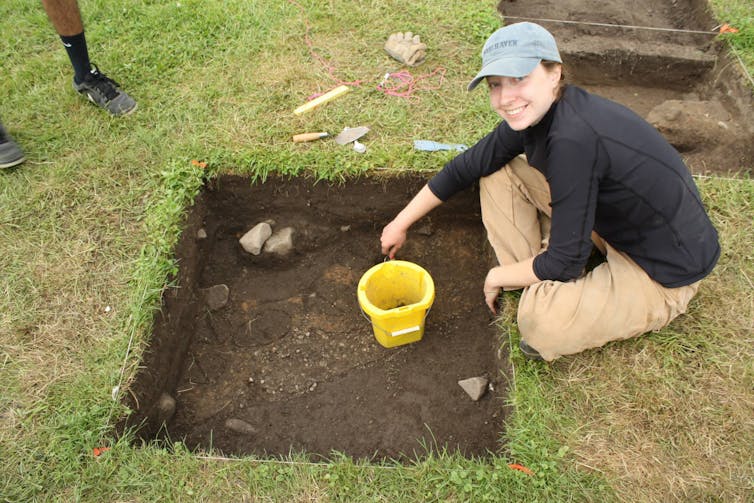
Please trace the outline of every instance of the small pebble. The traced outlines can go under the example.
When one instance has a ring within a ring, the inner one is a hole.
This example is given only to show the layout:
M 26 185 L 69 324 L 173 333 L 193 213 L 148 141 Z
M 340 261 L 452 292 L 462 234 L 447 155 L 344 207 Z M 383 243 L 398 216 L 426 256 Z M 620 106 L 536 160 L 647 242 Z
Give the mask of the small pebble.
M 228 418 L 224 424 L 226 428 L 237 433 L 249 435 L 254 434 L 258 431 L 252 425 L 245 421 L 239 419 L 233 418 Z

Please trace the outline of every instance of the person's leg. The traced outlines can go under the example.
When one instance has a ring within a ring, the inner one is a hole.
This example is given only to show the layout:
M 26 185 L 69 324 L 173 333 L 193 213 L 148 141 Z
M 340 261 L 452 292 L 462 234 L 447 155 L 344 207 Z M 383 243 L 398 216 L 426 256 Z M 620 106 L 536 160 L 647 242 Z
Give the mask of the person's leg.
M 488 239 L 494 250 L 500 264 L 511 264 L 531 257 L 537 254 L 545 247 L 549 237 L 550 209 L 549 205 L 550 197 L 549 187 L 543 175 L 528 164 L 522 157 L 518 157 L 496 173 L 480 179 L 480 200 L 483 222 L 487 232 Z
M 83 23 L 78 5 L 77 0 L 41 0 L 51 24 L 60 36 L 71 36 L 79 34 L 84 31 Z
M 60 37 L 74 70 L 74 81 L 78 83 L 82 82 L 91 69 L 81 14 L 76 0 L 41 0 L 51 23 Z
M 611 341 L 626 339 L 663 328 L 679 315 L 685 312 L 688 304 L 698 290 L 698 283 L 684 287 L 669 289 L 652 280 L 641 268 L 626 255 L 607 244 L 607 261 L 577 280 L 568 282 L 544 281 L 526 288 L 522 294 L 518 310 L 518 326 L 523 340 L 546 360 L 550 361 L 564 355 L 573 354 L 592 348 L 599 347 Z
M 698 289 L 698 284 L 672 289 L 665 288 L 654 281 L 626 255 L 615 250 L 593 232 L 592 238 L 595 245 L 606 257 L 606 261 L 580 279 L 569 282 L 543 281 L 524 289 L 518 308 L 518 324 L 523 343 L 522 349 L 530 349 L 529 357 L 541 356 L 547 360 L 601 346 L 610 341 L 624 339 L 662 328 L 683 312 Z M 546 248 L 549 237 L 550 193 L 545 177 L 521 158 L 517 158 L 503 169 L 480 180 L 480 197 L 483 221 L 491 244 L 500 264 L 510 264 L 532 257 Z
M 494 251 L 498 264 L 512 264 L 534 256 L 547 247 L 550 233 L 550 194 L 549 187 L 543 175 L 528 164 L 523 156 L 515 159 L 498 171 L 489 176 L 480 179 L 480 201 L 483 222 L 487 231 L 488 240 Z M 528 358 L 541 359 L 540 355 L 521 341 L 521 349 Z
M 73 86 L 76 91 L 88 97 L 91 102 L 105 109 L 113 115 L 125 115 L 136 109 L 136 103 L 130 96 L 120 89 L 119 84 L 100 72 L 98 68 L 90 62 L 84 31 L 84 27 L 77 0 L 41 0 L 51 23 L 59 35 L 65 47 L 74 71 Z

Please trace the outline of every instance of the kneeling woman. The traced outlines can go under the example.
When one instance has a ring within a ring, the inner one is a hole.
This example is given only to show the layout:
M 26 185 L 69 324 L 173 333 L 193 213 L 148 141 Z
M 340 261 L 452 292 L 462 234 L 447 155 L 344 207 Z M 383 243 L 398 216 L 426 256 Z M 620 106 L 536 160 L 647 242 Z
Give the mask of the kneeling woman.
M 485 80 L 493 109 L 504 119 L 496 129 L 447 164 L 383 230 L 381 238 L 382 252 L 393 258 L 405 241 L 410 226 L 455 193 L 479 181 L 483 223 L 500 265 L 489 270 L 483 288 L 485 301 L 493 313 L 500 290 L 523 289 L 518 311 L 518 325 L 522 337 L 521 348 L 525 355 L 546 361 L 662 328 L 685 311 L 701 280 L 711 272 L 720 254 L 718 236 L 706 212 L 693 179 L 676 150 L 647 122 L 623 106 L 562 82 L 561 59 L 553 36 L 535 23 L 516 23 L 497 30 L 484 44 L 481 70 L 469 85 L 469 91 Z M 605 255 L 605 261 L 588 273 L 584 270 L 594 245 Z

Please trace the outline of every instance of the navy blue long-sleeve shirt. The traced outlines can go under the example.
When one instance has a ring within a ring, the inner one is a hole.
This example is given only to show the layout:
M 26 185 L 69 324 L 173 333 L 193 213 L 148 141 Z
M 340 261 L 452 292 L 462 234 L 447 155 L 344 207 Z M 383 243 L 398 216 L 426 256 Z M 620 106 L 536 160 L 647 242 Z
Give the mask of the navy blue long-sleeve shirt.
M 568 281 L 581 275 L 592 249 L 591 232 L 595 231 L 613 247 L 627 254 L 653 279 L 666 287 L 678 287 L 692 284 L 709 274 L 719 258 L 720 250 L 717 233 L 706 212 L 693 179 L 676 150 L 648 123 L 627 108 L 573 86 L 568 86 L 539 123 L 523 131 L 513 131 L 505 121 L 471 148 L 452 160 L 428 182 L 430 190 L 443 201 L 481 178 L 497 171 L 519 154 L 525 153 L 530 164 L 544 175 L 550 187 L 552 212 L 551 234 L 548 249 L 534 258 L 534 272 L 540 280 Z

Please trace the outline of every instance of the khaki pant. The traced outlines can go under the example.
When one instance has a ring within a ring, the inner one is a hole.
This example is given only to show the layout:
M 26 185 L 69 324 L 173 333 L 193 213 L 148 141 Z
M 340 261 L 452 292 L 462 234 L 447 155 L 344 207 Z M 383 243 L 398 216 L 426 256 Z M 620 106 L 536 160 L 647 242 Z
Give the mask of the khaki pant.
M 698 290 L 698 283 L 678 288 L 666 288 L 653 280 L 630 258 L 593 234 L 596 245 L 606 251 L 606 261 L 580 278 L 566 282 L 545 280 L 525 288 L 520 299 L 517 320 L 522 339 L 549 361 L 562 356 L 601 346 L 611 341 L 631 338 L 653 330 L 659 330 L 685 311 L 689 302 Z M 497 172 L 480 180 L 480 196 L 483 221 L 491 244 L 501 265 L 510 264 L 535 256 L 545 249 L 549 238 L 551 209 L 549 187 L 543 175 L 519 157 Z

